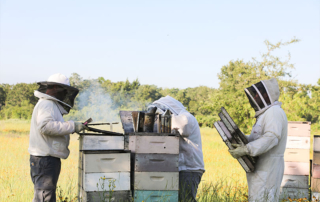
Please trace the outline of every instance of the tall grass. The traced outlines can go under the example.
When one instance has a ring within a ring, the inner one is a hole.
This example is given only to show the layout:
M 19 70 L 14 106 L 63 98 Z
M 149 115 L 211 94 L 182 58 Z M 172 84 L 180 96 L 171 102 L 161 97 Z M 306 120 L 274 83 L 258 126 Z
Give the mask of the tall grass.
M 32 200 L 33 196 L 33 184 L 31 180 L 29 160 L 30 156 L 28 152 L 29 140 L 29 135 L 30 121 L 7 120 L 9 121 L 0 121 L 0 158 L 1 156 L 0 165 L 0 202 L 5 201 L 28 202 Z M 62 160 L 62 166 L 60 175 L 58 185 L 63 193 L 63 197 L 74 198 L 76 195 L 78 182 L 77 181 L 78 154 L 77 152 L 79 148 L 78 144 L 77 135 L 71 135 L 71 139 L 69 148 L 71 152 L 69 158 L 66 160 Z
M 18 134 L 28 134 L 30 130 L 30 120 L 8 119 L 10 120 L 0 120 L 0 133 L 13 134 L 17 135 Z
M 201 128 L 202 140 L 205 165 L 206 171 L 203 176 L 198 191 L 197 197 L 199 202 L 212 201 L 247 201 L 247 189 L 245 172 L 237 161 L 231 157 L 225 145 L 217 133 L 215 129 L 207 128 Z M 0 155 L 1 159 L 0 170 L 0 201 L 5 201 L 28 202 L 32 200 L 33 196 L 33 186 L 30 175 L 29 156 L 28 150 L 30 121 L 10 120 L 5 121 L 0 121 Z M 59 178 L 57 191 L 58 201 L 70 201 L 76 197 L 78 184 L 78 135 L 71 135 L 70 146 L 70 155 L 67 160 L 62 160 L 62 164 L 61 173 Z

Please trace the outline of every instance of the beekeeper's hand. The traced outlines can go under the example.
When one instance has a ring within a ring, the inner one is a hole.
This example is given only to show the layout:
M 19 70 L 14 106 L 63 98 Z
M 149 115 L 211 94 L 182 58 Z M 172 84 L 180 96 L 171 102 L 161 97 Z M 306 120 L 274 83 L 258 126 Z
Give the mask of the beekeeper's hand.
M 74 123 L 75 125 L 75 131 L 74 132 L 78 133 L 85 129 L 87 129 L 87 127 L 80 122 L 75 121 Z
M 237 159 L 241 157 L 249 154 L 247 147 L 245 146 L 246 145 L 242 146 L 238 144 L 232 144 L 233 148 L 234 147 L 236 148 L 232 150 L 229 150 L 229 152 L 232 156 L 233 158 Z

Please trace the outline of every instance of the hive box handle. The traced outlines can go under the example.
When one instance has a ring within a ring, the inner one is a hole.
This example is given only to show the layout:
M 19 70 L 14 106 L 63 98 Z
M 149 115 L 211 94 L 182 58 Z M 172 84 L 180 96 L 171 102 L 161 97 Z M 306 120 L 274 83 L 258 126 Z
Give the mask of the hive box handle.
M 164 177 L 160 176 L 152 176 L 149 178 L 153 181 L 163 181 L 164 179 Z
M 165 160 L 161 159 L 150 159 L 150 161 L 155 162 L 163 162 Z

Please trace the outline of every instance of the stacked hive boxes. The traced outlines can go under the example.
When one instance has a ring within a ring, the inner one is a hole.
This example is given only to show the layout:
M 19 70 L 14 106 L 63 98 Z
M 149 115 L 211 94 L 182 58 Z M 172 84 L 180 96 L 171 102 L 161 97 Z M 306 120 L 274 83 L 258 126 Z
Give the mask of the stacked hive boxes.
M 178 165 L 179 157 L 179 136 L 167 136 L 170 134 L 154 133 L 130 133 L 126 138 L 127 145 L 126 148 L 132 152 L 132 188 L 135 201 L 142 201 L 146 202 L 151 201 L 169 201 L 171 202 L 178 201 L 179 175 Z
M 91 201 L 89 202 L 102 201 L 131 201 L 130 182 L 130 151 L 124 151 L 124 136 L 108 136 L 101 134 L 92 134 L 88 133 L 80 136 L 79 167 L 79 201 L 84 202 Z
M 315 200 L 320 199 L 320 135 L 315 135 L 313 141 L 313 153 L 312 170 L 311 187 L 312 195 L 312 199 Z
M 308 183 L 310 168 L 309 162 L 310 160 L 310 122 L 288 122 L 288 129 L 287 144 L 285 154 L 284 153 L 285 167 L 284 174 L 281 186 L 281 198 L 285 199 L 289 197 L 292 198 L 308 198 L 309 194 L 308 193 L 309 183 Z

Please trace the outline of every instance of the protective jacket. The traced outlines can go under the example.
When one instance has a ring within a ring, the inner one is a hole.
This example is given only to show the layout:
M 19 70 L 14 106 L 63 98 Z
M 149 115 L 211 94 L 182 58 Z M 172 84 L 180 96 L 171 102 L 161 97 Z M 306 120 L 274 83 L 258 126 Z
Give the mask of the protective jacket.
M 256 111 L 257 119 L 249 137 L 248 136 L 249 143 L 246 145 L 250 156 L 259 156 L 259 157 L 256 163 L 255 171 L 251 173 L 247 173 L 247 179 L 249 191 L 249 201 L 278 201 L 279 199 L 280 187 L 284 171 L 284 158 L 283 158 L 286 147 L 287 137 L 287 127 L 288 121 L 285 113 L 281 107 L 281 103 L 278 100 L 280 94 L 278 85 L 275 79 L 261 81 L 268 95 L 271 104 L 261 107 Z M 259 103 L 266 103 L 266 101 L 258 102 Z M 260 98 L 263 99 L 263 97 L 260 93 Z
M 200 130 L 198 123 L 195 117 L 189 113 L 181 103 L 170 96 L 166 96 L 161 98 L 153 103 L 153 104 L 162 106 L 167 109 L 169 109 L 172 113 L 172 128 L 178 128 L 179 132 L 182 136 L 179 142 L 179 171 L 190 171 L 203 172 L 205 171 L 203 158 L 201 137 Z
M 64 103 L 55 98 L 41 92 L 35 91 L 34 95 L 39 98 L 39 100 L 34 109 L 32 115 L 30 133 L 29 148 L 28 150 L 31 155 L 36 156 L 51 156 L 66 159 L 69 155 L 70 152 L 68 148 L 69 143 L 70 139 L 70 133 L 73 133 L 75 129 L 73 121 L 69 121 L 65 122 L 62 115 L 69 113 L 60 105 Z

